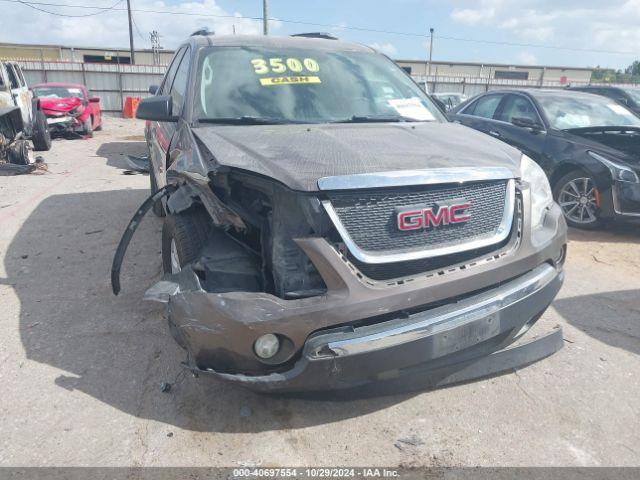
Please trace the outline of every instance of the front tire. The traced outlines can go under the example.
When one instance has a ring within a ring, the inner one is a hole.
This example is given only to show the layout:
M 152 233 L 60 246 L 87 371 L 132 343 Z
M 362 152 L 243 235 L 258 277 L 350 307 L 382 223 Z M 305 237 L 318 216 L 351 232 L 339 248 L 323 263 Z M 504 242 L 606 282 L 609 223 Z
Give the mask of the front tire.
M 177 274 L 186 265 L 198 259 L 207 240 L 211 226 L 211 221 L 204 209 L 200 208 L 193 208 L 184 212 L 173 215 L 169 214 L 165 218 L 162 233 L 162 251 L 163 269 L 165 273 Z
M 88 117 L 85 121 L 83 127 L 83 131 L 85 136 L 89 138 L 93 137 L 93 117 Z
M 566 221 L 569 226 L 582 229 L 596 229 L 602 227 L 603 221 L 600 217 L 599 194 L 594 180 L 591 175 L 584 171 L 580 170 L 575 170 L 565 175 L 556 182 L 553 190 L 554 198 L 561 208 Z
M 32 141 L 35 151 L 50 151 L 52 143 L 51 137 L 46 118 L 44 114 L 41 110 L 37 110 L 35 114 Z

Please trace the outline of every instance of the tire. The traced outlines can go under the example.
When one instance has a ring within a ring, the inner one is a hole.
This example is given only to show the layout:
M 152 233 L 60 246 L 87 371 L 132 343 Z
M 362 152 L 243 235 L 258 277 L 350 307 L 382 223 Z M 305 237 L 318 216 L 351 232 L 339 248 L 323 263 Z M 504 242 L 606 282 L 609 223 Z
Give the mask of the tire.
M 208 237 L 211 227 L 211 220 L 203 208 L 193 208 L 179 214 L 166 216 L 164 222 L 162 233 L 162 251 L 163 269 L 165 273 L 176 273 L 185 265 L 197 260 Z M 172 255 L 172 242 L 175 246 Z M 178 265 L 173 264 L 172 257 Z
M 37 110 L 35 115 L 33 132 L 32 137 L 32 141 L 35 151 L 50 151 L 52 143 L 51 137 L 45 115 L 41 110 Z
M 154 172 L 153 168 L 150 163 L 149 175 L 151 195 L 155 194 L 158 190 L 157 183 Z M 161 200 L 156 202 L 155 202 L 152 208 L 153 213 L 158 217 L 165 217 L 166 214 Z
M 86 121 L 84 122 L 83 127 L 83 131 L 85 136 L 89 138 L 93 138 L 93 117 L 88 117 Z
M 7 157 L 9 163 L 17 165 L 28 165 L 30 162 L 28 145 L 27 141 L 19 140 L 11 147 L 7 151 L 8 159 Z
M 100 124 L 95 127 L 94 131 L 101 131 L 103 127 L 102 121 L 102 117 L 100 123 Z
M 560 178 L 555 184 L 553 188 L 553 195 L 556 202 L 560 205 L 567 224 L 571 227 L 590 230 L 601 228 L 604 222 L 600 215 L 598 203 L 598 194 L 593 177 L 588 173 L 582 170 L 574 170 Z

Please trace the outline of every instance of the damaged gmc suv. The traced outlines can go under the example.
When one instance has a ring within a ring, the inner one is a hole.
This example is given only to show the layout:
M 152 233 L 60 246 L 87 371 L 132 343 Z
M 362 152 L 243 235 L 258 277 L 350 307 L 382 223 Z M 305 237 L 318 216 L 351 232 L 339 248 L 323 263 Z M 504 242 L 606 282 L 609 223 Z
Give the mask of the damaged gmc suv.
M 152 194 L 136 212 L 116 252 L 112 273 L 114 293 L 120 292 L 119 274 L 126 248 L 142 216 L 151 209 L 164 218 L 162 237 L 163 279 L 147 291 L 145 298 L 166 303 L 171 333 L 187 353 L 186 368 L 265 392 L 391 392 L 452 384 L 524 365 L 552 354 L 563 345 L 560 328 L 532 341 L 515 343 L 540 317 L 562 287 L 567 227 L 542 169 L 516 149 L 466 127 L 450 123 L 414 81 L 392 61 L 368 47 L 342 42 L 322 34 L 287 37 L 195 35 L 178 50 L 161 85 L 139 104 L 136 117 L 146 120 Z

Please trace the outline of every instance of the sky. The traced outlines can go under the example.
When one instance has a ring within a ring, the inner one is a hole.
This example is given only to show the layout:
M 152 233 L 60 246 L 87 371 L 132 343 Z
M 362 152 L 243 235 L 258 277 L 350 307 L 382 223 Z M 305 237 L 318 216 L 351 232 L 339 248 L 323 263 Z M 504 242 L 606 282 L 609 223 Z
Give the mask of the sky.
M 640 57 L 640 0 L 377 0 L 269 0 L 270 33 L 275 35 L 324 30 L 342 39 L 370 45 L 397 59 L 425 59 L 428 55 L 428 28 L 434 28 L 433 59 L 439 61 L 459 61 L 518 64 L 531 64 L 623 68 Z M 0 42 L 111 47 L 128 47 L 128 31 L 124 0 L 113 10 L 97 15 L 68 18 L 38 11 L 20 3 L 29 1 L 47 3 L 35 7 L 66 15 L 86 15 L 100 10 L 53 6 L 57 4 L 110 7 L 119 0 L 0 0 L 3 11 Z M 158 30 L 163 48 L 174 48 L 194 30 L 205 27 L 217 33 L 257 34 L 262 32 L 262 22 L 246 17 L 262 17 L 262 0 L 131 0 L 135 24 L 134 42 L 137 48 L 150 48 L 148 32 Z M 294 22 L 318 23 L 331 26 L 306 25 Z M 151 10 L 169 12 L 173 14 L 152 13 Z

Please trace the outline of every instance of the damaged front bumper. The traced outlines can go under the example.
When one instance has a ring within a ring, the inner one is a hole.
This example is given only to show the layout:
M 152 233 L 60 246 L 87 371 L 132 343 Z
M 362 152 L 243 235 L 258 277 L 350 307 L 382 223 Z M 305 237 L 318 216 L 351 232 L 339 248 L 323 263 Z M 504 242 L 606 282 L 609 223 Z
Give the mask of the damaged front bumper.
M 383 283 L 371 283 L 357 276 L 342 256 L 322 238 L 298 239 L 298 244 L 313 262 L 327 284 L 328 292 L 323 296 L 287 301 L 264 293 L 239 292 L 210 293 L 203 290 L 196 275 L 190 267 L 150 288 L 145 299 L 167 303 L 170 320 L 189 354 L 188 368 L 197 373 L 214 376 L 258 391 L 278 393 L 331 392 L 330 396 L 343 394 L 350 397 L 432 388 L 473 379 L 526 365 L 552 354 L 563 346 L 561 329 L 527 344 L 509 348 L 544 312 L 560 289 L 564 276 L 562 269 L 565 251 L 566 228 L 559 207 L 554 206 L 547 217 L 544 228 L 533 233 L 525 226 L 520 245 L 502 257 L 390 286 Z M 285 337 L 291 353 L 280 357 L 271 366 L 257 360 L 252 343 L 267 332 Z
M 494 374 L 528 364 L 550 355 L 562 347 L 562 331 L 558 329 L 549 335 L 516 347 L 505 348 L 522 334 L 539 318 L 560 289 L 564 274 L 549 264 L 543 264 L 529 273 L 495 288 L 454 303 L 400 318 L 358 328 L 340 328 L 317 332 L 309 337 L 304 344 L 301 356 L 288 371 L 261 375 L 230 374 L 218 372 L 211 368 L 200 368 L 195 364 L 188 366 L 196 372 L 211 375 L 264 392 L 292 393 L 330 391 L 350 396 L 400 392 L 409 390 L 433 388 Z
M 47 122 L 48 126 L 51 133 L 80 133 L 83 131 L 84 127 L 83 123 L 78 119 L 80 118 L 70 115 L 66 115 L 62 116 L 47 116 Z

